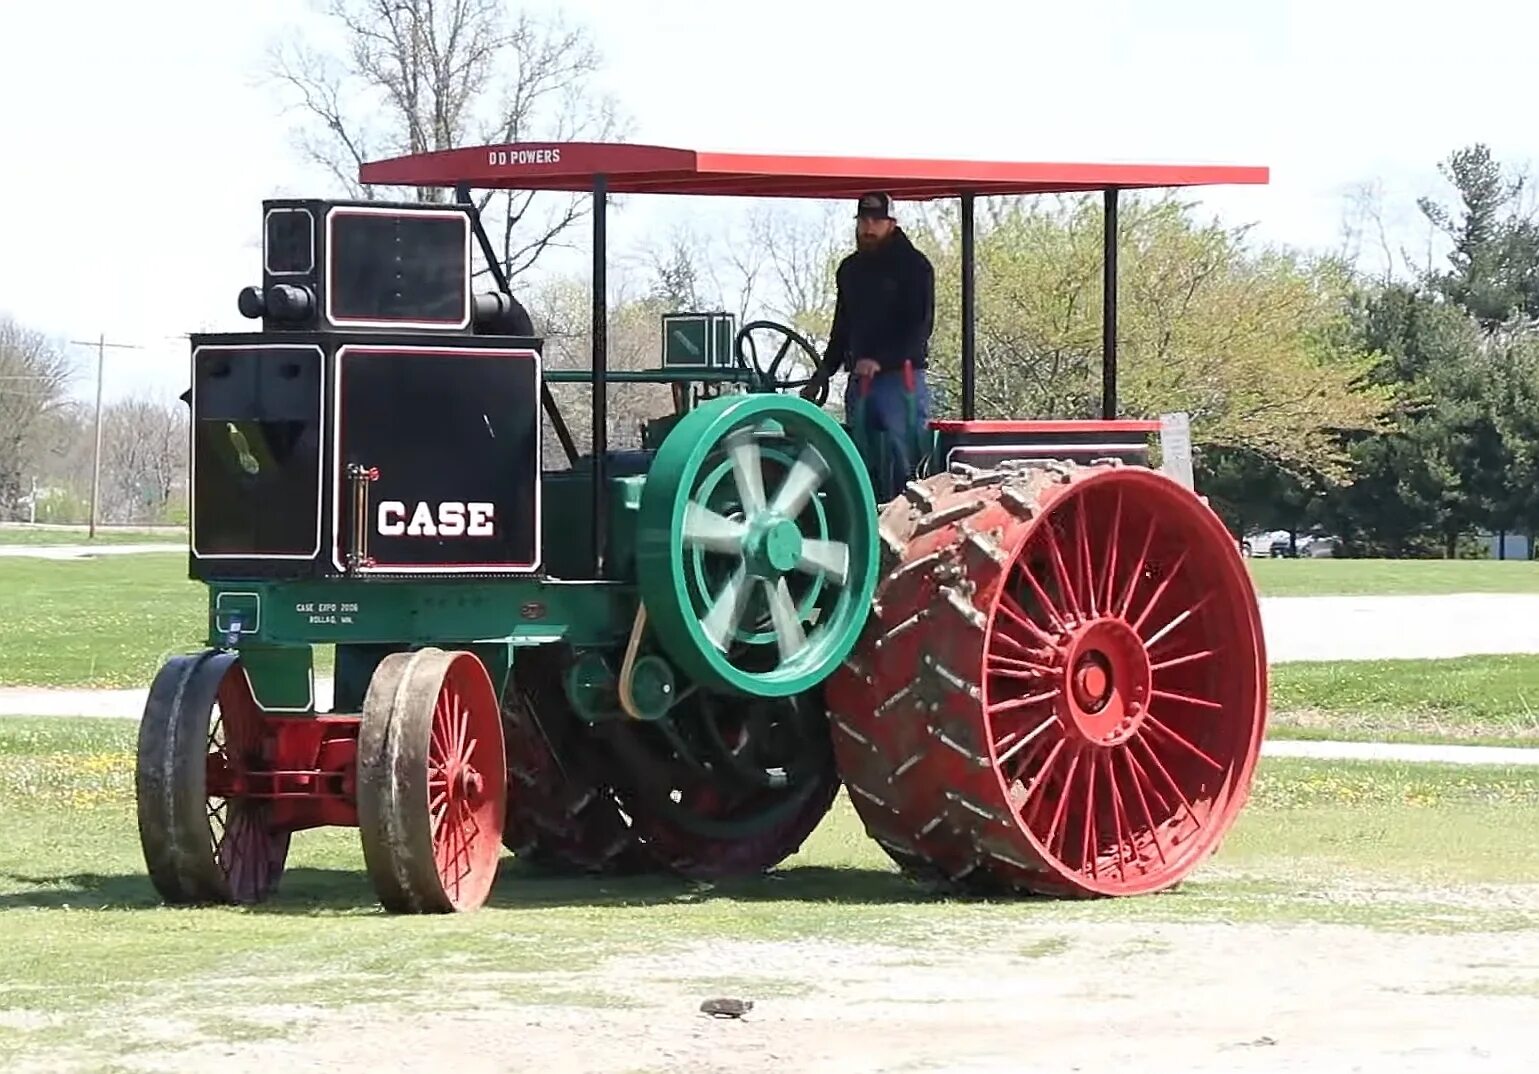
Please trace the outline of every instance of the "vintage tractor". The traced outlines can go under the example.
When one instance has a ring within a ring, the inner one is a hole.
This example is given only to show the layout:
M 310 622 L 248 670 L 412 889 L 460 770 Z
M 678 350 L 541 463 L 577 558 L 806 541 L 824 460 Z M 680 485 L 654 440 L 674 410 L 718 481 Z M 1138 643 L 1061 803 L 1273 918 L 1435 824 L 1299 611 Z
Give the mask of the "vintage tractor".
M 1265 724 L 1266 670 L 1256 599 L 1234 541 L 1181 474 L 1180 440 L 1167 440 L 1162 471 L 1147 456 L 1160 422 L 1115 419 L 1115 243 L 1107 242 L 1105 417 L 1098 421 L 973 421 L 973 208 L 976 195 L 1104 189 L 1111 240 L 1118 189 L 1266 179 L 1265 170 L 775 158 L 585 144 L 470 148 L 365 164 L 364 183 L 455 189 L 454 201 L 404 204 L 280 199 L 264 204 L 262 285 L 242 291 L 238 306 L 260 331 L 193 336 L 190 575 L 209 587 L 208 649 L 170 659 L 154 680 L 141 724 L 137 781 L 139 826 L 150 879 L 168 903 L 258 902 L 276 891 L 294 831 L 356 825 L 377 898 L 389 911 L 464 911 L 488 899 L 504 848 L 538 866 L 586 873 L 662 870 L 704 879 L 765 871 L 796 851 L 845 787 L 866 829 L 904 870 L 970 889 L 1081 895 L 1141 894 L 1174 885 L 1218 845 L 1247 795 Z M 640 192 L 850 198 L 876 187 L 906 199 L 960 197 L 963 243 L 961 416 L 911 430 L 925 455 L 902 495 L 878 504 L 868 472 L 874 447 L 857 413 L 844 425 L 798 394 L 792 347 L 813 348 L 790 328 L 686 311 L 666 317 L 658 369 L 610 371 L 606 355 L 605 218 L 610 195 Z M 471 198 L 474 188 L 591 191 L 594 255 L 591 369 L 549 369 L 503 279 Z M 639 381 L 672 384 L 675 409 L 647 424 L 640 451 L 608 448 L 607 391 Z M 592 444 L 579 451 L 548 385 L 592 385 Z M 316 649 L 334 651 L 330 706 L 314 696 Z M 548 428 L 568 457 L 547 468 L 541 443 Z M 496 289 L 474 293 L 477 244 Z M 783 340 L 767 364 L 752 341 L 769 331 Z

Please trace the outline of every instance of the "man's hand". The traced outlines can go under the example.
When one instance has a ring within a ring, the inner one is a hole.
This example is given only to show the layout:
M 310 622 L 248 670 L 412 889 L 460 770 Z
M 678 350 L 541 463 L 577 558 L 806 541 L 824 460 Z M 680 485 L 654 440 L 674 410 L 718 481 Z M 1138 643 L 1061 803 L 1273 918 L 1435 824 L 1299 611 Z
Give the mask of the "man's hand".
M 875 360 L 867 358 L 858 360 L 855 364 L 853 370 L 853 375 L 858 378 L 876 376 L 881 370 L 880 364 Z
M 820 394 L 825 390 L 828 380 L 827 374 L 820 370 L 813 375 L 809 383 L 802 388 L 799 394 L 805 400 L 816 403 Z

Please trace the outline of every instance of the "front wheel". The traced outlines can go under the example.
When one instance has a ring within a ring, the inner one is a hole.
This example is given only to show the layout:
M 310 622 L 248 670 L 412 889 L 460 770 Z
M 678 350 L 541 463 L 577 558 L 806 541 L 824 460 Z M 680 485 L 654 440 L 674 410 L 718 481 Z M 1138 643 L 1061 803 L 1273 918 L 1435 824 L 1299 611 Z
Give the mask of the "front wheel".
M 246 772 L 262 760 L 263 718 L 237 654 L 212 650 L 172 658 L 154 678 L 140 723 L 136 767 L 136 807 L 141 846 L 151 882 L 163 900 L 172 904 L 247 904 L 261 902 L 273 893 L 284 870 L 291 833 L 273 827 L 271 800 L 251 797 Z
M 377 668 L 366 694 L 358 744 L 358 811 L 361 840 L 369 875 L 382 905 L 392 912 L 451 912 L 475 909 L 486 901 L 497 873 L 506 800 L 506 765 L 498 699 L 485 666 L 472 653 L 426 649 L 387 656 Z

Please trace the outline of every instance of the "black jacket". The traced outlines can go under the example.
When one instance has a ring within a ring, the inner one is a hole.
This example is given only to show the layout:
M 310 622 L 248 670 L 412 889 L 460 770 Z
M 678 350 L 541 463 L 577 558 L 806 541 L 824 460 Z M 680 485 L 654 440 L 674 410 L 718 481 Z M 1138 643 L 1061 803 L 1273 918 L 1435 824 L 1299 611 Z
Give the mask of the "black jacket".
M 932 264 L 899 227 L 895 228 L 889 239 L 873 252 L 853 252 L 840 263 L 836 271 L 837 295 L 835 312 L 822 367 L 830 375 L 842 366 L 848 368 L 860 359 L 874 359 L 885 369 L 899 369 L 908 360 L 917 368 L 926 368 L 934 315 L 934 274 Z

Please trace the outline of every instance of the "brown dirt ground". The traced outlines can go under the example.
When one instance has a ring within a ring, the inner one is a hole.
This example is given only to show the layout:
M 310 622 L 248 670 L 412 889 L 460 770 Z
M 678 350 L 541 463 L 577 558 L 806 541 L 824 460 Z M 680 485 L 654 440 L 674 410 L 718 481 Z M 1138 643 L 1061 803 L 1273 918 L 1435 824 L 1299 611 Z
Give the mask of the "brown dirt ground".
M 139 1017 L 128 1031 L 142 1044 L 114 1058 L 116 1071 L 218 1071 L 222 1074 L 363 1071 L 373 1074 L 548 1072 L 767 1072 L 942 1071 L 973 1074 L 1038 1070 L 1089 1074 L 1170 1071 L 1185 1074 L 1311 1071 L 1435 1074 L 1535 1071 L 1539 1050 L 1539 933 L 1412 935 L 1347 926 L 1120 924 L 1033 926 L 967 949 L 922 951 L 836 942 L 706 944 L 650 956 L 613 959 L 592 972 L 539 976 L 446 975 L 406 1010 L 365 1004 L 333 1008 L 241 1007 L 236 994 L 222 988 L 195 1024 Z M 741 1021 L 700 1014 L 700 1001 L 722 994 L 755 1001 Z M 207 1036 L 223 1008 L 247 1030 L 219 1042 Z M 95 1068 L 52 1063 L 16 1073 Z M 285 1027 L 282 1037 L 265 1039 L 264 1026 Z

